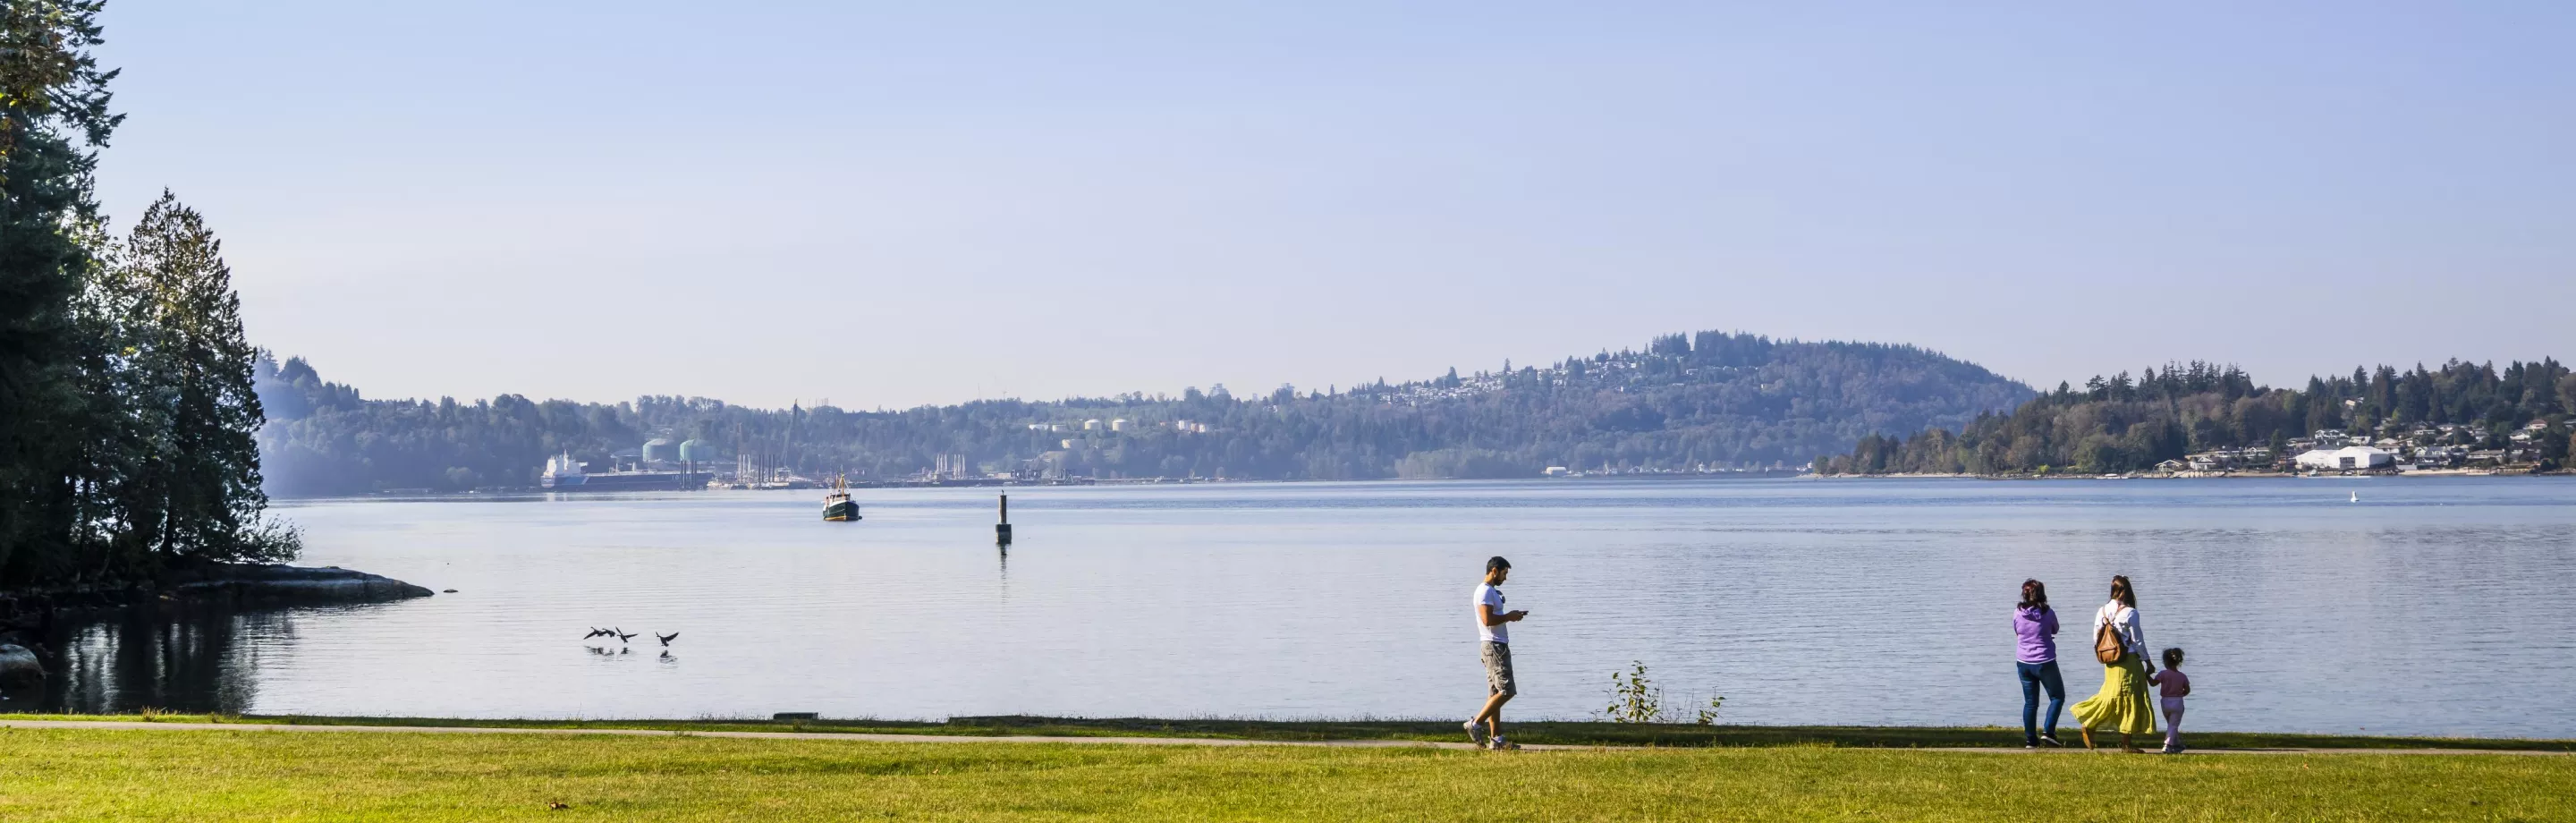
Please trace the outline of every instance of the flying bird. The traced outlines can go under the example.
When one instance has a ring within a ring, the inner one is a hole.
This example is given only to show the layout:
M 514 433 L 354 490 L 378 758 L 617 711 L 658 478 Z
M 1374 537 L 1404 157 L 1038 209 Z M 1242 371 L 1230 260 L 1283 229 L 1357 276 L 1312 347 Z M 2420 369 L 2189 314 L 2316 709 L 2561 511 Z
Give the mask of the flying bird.
M 629 641 L 632 637 L 637 636 L 635 633 L 625 633 L 618 629 L 611 629 L 610 634 L 619 638 L 623 642 Z
M 667 647 L 670 643 L 680 635 L 680 633 L 675 632 L 668 635 L 663 635 L 655 634 L 659 640 L 661 645 Z
M 593 626 L 588 633 L 584 635 L 584 639 L 588 639 L 610 634 L 610 632 Z

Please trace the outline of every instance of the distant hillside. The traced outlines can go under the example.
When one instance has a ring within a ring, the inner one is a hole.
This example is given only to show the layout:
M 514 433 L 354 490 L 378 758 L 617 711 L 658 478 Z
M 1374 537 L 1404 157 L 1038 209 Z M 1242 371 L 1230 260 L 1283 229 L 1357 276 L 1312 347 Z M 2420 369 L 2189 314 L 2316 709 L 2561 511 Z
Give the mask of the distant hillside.
M 2458 361 L 2401 372 L 2387 365 L 2341 377 L 2311 377 L 2304 390 L 2262 388 L 2241 370 L 2204 363 L 2170 364 L 2160 373 L 2151 367 L 2134 381 L 2128 373 L 2095 378 L 2081 389 L 2063 384 L 2008 414 L 1980 416 L 1966 427 L 1931 427 L 1907 438 L 1867 436 L 1847 455 L 1818 459 L 1815 469 L 1826 474 L 1943 473 L 2010 475 L 2072 471 L 2086 474 L 2141 471 L 2195 453 L 2262 447 L 2277 460 L 2326 431 L 2331 439 L 2380 443 L 2448 465 L 2472 454 L 2482 462 L 2555 468 L 2566 462 L 2570 446 L 2569 414 L 2576 411 L 2576 375 L 2552 358 L 2503 367 Z
M 1258 396 L 1189 389 L 1179 397 L 1135 395 L 1040 402 L 1000 400 L 892 411 L 854 411 L 825 407 L 762 411 L 704 398 L 650 397 L 613 405 L 502 396 L 485 402 L 364 400 L 353 387 L 326 382 L 301 358 L 262 367 L 258 386 L 271 423 L 261 432 L 265 473 L 277 494 L 330 494 L 413 487 L 445 489 L 531 485 L 546 457 L 562 450 L 598 464 L 655 436 L 709 441 L 729 469 L 735 453 L 811 475 L 843 471 L 862 478 L 893 478 L 921 472 L 956 454 L 977 471 L 1042 470 L 1107 478 L 1214 476 L 1250 479 L 1357 479 L 1399 477 L 1525 477 L 1546 467 L 1671 469 L 1804 465 L 1820 454 L 1847 451 L 1865 434 L 1956 427 L 2032 398 L 2031 388 L 1974 365 L 1909 345 L 1781 341 L 1752 335 L 1705 332 L 1655 338 L 1645 351 L 1605 352 L 1550 364 L 1316 391 L 1285 387 Z

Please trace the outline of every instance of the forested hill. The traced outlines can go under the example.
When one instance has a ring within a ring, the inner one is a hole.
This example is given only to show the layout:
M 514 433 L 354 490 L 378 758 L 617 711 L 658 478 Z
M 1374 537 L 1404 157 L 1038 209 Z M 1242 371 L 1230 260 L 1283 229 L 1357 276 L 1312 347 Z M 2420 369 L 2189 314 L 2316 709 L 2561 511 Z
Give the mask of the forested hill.
M 847 471 L 855 478 L 889 479 L 923 472 L 944 455 L 961 455 L 978 471 L 1049 465 L 1076 476 L 1275 479 L 1536 476 L 1546 465 L 1588 469 L 1802 466 L 1819 454 L 1848 451 L 1863 434 L 1960 427 L 1983 413 L 2009 409 L 2035 395 L 2029 387 L 1968 363 L 1908 345 L 1780 341 L 1753 335 L 1703 332 L 1656 337 L 1644 351 L 1605 352 L 1538 366 L 1449 374 L 1429 380 L 1237 395 L 1220 386 L 1175 397 L 1137 394 L 1040 402 L 999 400 L 891 411 L 856 411 L 827 407 L 763 411 L 709 399 L 650 396 L 612 406 L 506 395 L 486 401 L 365 400 L 353 387 L 327 382 L 300 358 L 262 366 L 258 386 L 270 423 L 260 434 L 269 489 L 282 494 L 356 493 L 388 488 L 453 489 L 532 485 L 546 457 L 562 450 L 595 463 L 653 437 L 707 440 L 728 469 L 736 452 L 811 475 Z
M 2199 362 L 2093 379 L 2081 388 L 2063 384 L 2008 414 L 1981 416 L 1964 428 L 1928 428 L 1907 438 L 1865 436 L 1849 454 L 1818 459 L 1816 470 L 1828 474 L 1937 473 L 2016 475 L 2072 471 L 2086 474 L 2139 471 L 2194 453 L 2262 447 L 2276 460 L 2323 430 L 2367 442 L 2401 441 L 2406 449 L 2492 450 L 2496 459 L 2552 468 L 2567 461 L 2572 413 L 2576 413 L 2576 375 L 2552 358 L 2503 366 L 2453 360 L 2438 367 L 2356 369 L 2349 377 L 2312 377 L 2302 390 L 2259 387 L 2242 370 Z

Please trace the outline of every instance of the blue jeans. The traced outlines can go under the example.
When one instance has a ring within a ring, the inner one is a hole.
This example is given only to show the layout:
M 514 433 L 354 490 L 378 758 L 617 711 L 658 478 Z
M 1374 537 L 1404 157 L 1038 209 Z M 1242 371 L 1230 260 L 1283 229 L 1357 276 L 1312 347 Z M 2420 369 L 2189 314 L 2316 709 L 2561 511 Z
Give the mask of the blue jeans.
M 2024 699 L 2023 718 L 2026 742 L 2035 744 L 2042 734 L 2053 738 L 2059 715 L 2065 704 L 2065 691 L 2057 663 L 2050 661 L 2043 663 L 2016 663 Z M 2037 725 L 2038 698 L 2043 687 L 2049 699 L 2046 725 L 2043 732 Z

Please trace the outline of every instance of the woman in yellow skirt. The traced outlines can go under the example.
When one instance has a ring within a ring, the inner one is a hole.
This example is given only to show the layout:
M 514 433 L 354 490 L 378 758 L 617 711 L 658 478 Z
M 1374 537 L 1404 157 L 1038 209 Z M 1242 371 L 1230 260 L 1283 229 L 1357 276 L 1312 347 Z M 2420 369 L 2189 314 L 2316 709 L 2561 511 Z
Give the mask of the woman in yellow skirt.
M 2096 637 L 2106 625 L 2118 634 L 2124 651 L 2119 661 L 2105 665 L 2105 682 L 2097 694 L 2071 707 L 2078 722 L 2087 748 L 2093 748 L 2092 731 L 2116 731 L 2121 735 L 2123 752 L 2144 753 L 2134 745 L 2135 736 L 2155 734 L 2154 709 L 2149 694 L 2147 677 L 2151 670 L 2131 580 L 2124 576 L 2114 576 L 2111 587 L 2111 600 L 2098 610 L 2092 626 Z

